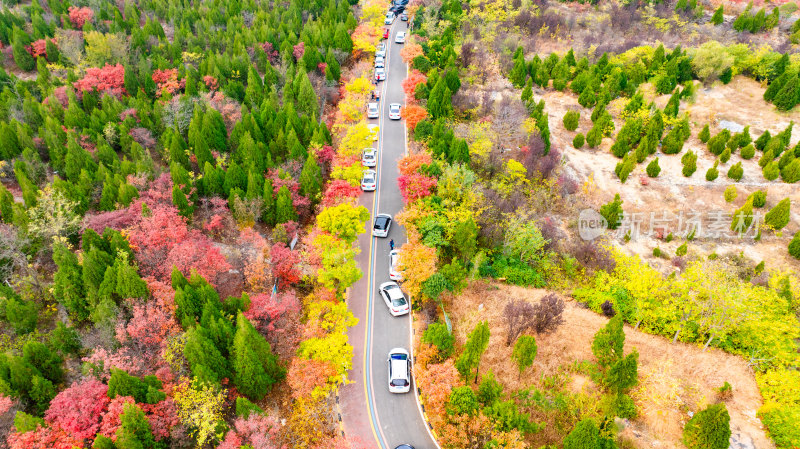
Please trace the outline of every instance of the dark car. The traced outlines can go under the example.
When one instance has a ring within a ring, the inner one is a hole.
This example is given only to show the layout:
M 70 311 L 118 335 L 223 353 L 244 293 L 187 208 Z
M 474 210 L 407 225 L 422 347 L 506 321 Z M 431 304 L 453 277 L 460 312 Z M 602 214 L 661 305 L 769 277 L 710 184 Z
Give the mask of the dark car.
M 375 216 L 374 224 L 372 234 L 376 237 L 387 237 L 392 223 L 392 219 L 391 215 L 387 214 L 379 214 Z
M 405 9 L 405 6 L 403 5 L 395 5 L 397 6 L 393 6 L 388 10 L 394 13 L 396 15 L 398 15 L 402 14 Z

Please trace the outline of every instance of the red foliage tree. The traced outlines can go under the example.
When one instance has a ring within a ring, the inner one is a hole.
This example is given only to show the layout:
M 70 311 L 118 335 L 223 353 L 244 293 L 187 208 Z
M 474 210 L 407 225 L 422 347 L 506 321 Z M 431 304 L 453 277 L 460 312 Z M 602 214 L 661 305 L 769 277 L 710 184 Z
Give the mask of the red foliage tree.
M 168 93 L 172 95 L 179 91 L 185 85 L 185 80 L 178 81 L 178 74 L 177 69 L 156 69 L 152 75 L 152 79 L 157 85 L 158 90 L 161 95 Z
M 298 252 L 292 250 L 282 242 L 278 242 L 270 249 L 270 258 L 272 265 L 272 270 L 273 278 L 278 280 L 278 289 L 283 290 L 296 283 L 300 280 L 300 271 L 299 267 L 300 257 Z
M 80 7 L 70 6 L 68 9 L 69 15 L 69 19 L 73 26 L 77 29 L 82 29 L 85 23 L 92 20 L 94 14 L 92 9 L 88 7 Z
M 414 93 L 418 85 L 427 81 L 427 77 L 418 70 L 412 70 L 411 72 L 405 80 L 403 80 L 401 84 L 406 96 L 406 103 L 407 105 L 416 101 Z
M 16 404 L 16 400 L 12 398 L 6 396 L 0 393 L 0 417 L 6 413 Z
M 330 182 L 327 187 L 324 193 L 322 204 L 326 207 L 334 206 L 344 201 L 356 198 L 360 195 L 361 191 L 358 186 L 353 186 L 345 180 L 338 179 Z
M 210 75 L 206 75 L 203 77 L 203 81 L 206 86 L 210 91 L 214 91 L 218 89 L 218 80 L 214 77 Z
M 127 324 L 122 324 L 117 328 L 116 337 L 121 344 L 133 343 L 145 352 L 156 358 L 160 356 L 160 351 L 168 338 L 180 333 L 181 329 L 174 317 L 174 311 L 159 305 L 155 302 L 151 301 L 146 303 L 137 304 L 133 306 L 133 316 Z
M 276 332 L 280 318 L 289 315 L 299 315 L 300 309 L 300 304 L 294 292 L 290 290 L 275 295 L 274 297 L 270 294 L 262 293 L 251 296 L 251 303 L 249 309 L 245 312 L 245 316 L 255 325 L 257 329 L 263 333 L 268 334 Z
M 139 404 L 146 415 L 151 427 L 152 433 L 157 441 L 170 436 L 170 432 L 172 428 L 180 424 L 180 420 L 177 414 L 177 406 L 171 398 L 168 398 L 155 404 Z
M 255 413 L 251 413 L 247 419 L 238 418 L 234 421 L 232 429 L 228 431 L 224 440 L 218 447 L 218 449 L 237 449 L 244 445 L 248 445 L 254 449 L 283 449 L 289 447 L 279 443 L 280 432 L 281 424 L 275 417 L 265 416 Z
M 293 54 L 296 60 L 298 61 L 303 57 L 305 50 L 304 45 L 304 41 L 303 43 L 302 41 L 297 44 L 293 46 Z
M 417 173 L 407 175 L 403 175 L 398 178 L 398 182 L 401 193 L 406 203 L 410 203 L 431 194 L 433 189 L 436 187 L 436 179 L 428 176 Z
M 324 387 L 330 378 L 334 377 L 338 374 L 336 368 L 330 361 L 315 360 L 311 360 L 299 357 L 293 357 L 290 363 L 287 375 L 287 381 L 292 390 L 292 397 L 296 399 L 310 396 L 316 387 Z
M 134 398 L 130 396 L 118 396 L 110 401 L 106 412 L 102 420 L 100 427 L 99 434 L 103 435 L 115 441 L 116 441 L 116 432 L 121 423 L 120 416 L 123 412 L 125 404 L 135 404 Z
M 108 93 L 115 96 L 119 96 L 125 93 L 124 84 L 124 68 L 122 64 L 107 65 L 102 68 L 88 68 L 84 77 L 80 80 L 76 81 L 73 85 L 77 91 L 78 96 L 82 96 L 83 92 L 90 91 L 94 91 Z
M 174 246 L 169 252 L 162 270 L 162 275 L 165 279 L 170 276 L 173 265 L 186 276 L 190 276 L 193 269 L 210 283 L 216 285 L 215 281 L 218 274 L 225 272 L 231 269 L 230 265 L 217 247 L 213 245 L 213 242 L 197 230 L 192 230 L 190 238 Z
M 331 145 L 325 145 L 315 149 L 315 155 L 320 164 L 326 165 L 331 163 L 335 157 L 336 153 L 334 149 Z
M 85 447 L 83 442 L 62 429 L 57 428 L 43 427 L 39 426 L 36 430 L 24 433 L 11 433 L 7 439 L 9 449 L 82 449 Z
M 47 39 L 40 39 L 31 43 L 26 49 L 34 58 L 38 58 L 40 56 L 47 58 L 46 47 L 47 43 Z M 49 39 L 50 41 L 55 42 L 55 39 Z
M 108 386 L 93 378 L 80 382 L 76 382 L 56 395 L 51 402 L 49 408 L 45 414 L 45 418 L 52 426 L 61 428 L 77 439 L 88 439 L 93 438 L 100 428 L 101 419 L 110 401 L 107 396 Z
M 398 163 L 398 168 L 401 175 L 410 175 L 416 173 L 421 166 L 425 164 L 431 164 L 432 160 L 431 153 L 423 152 L 422 152 L 401 158 Z

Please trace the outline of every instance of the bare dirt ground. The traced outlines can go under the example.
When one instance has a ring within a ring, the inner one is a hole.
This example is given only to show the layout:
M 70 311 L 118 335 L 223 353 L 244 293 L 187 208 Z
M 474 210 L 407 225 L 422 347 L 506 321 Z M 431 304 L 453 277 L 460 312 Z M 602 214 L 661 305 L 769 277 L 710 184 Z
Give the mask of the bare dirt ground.
M 733 393 L 725 402 L 730 413 L 732 433 L 751 438 L 754 446 L 760 449 L 775 448 L 755 414 L 762 402 L 751 368 L 740 358 L 715 349 L 704 351 L 699 347 L 682 343 L 674 344 L 668 339 L 643 333 L 626 326 L 626 353 L 635 349 L 639 352 L 639 385 L 632 392 L 640 416 L 628 423 L 622 434 L 637 447 L 681 448 L 680 438 L 684 423 L 689 419 L 689 414 L 718 399 L 716 390 L 727 381 L 732 385 Z M 594 334 L 607 323 L 607 319 L 566 300 L 565 323 L 552 334 L 537 336 L 538 353 L 533 366 L 518 379 L 518 372 L 511 359 L 512 347 L 505 347 L 506 328 L 501 314 L 509 298 L 521 298 L 535 303 L 549 291 L 478 282 L 473 282 L 462 294 L 454 298 L 449 306 L 457 345 L 463 345 L 467 335 L 479 321 L 488 320 L 491 331 L 489 346 L 482 359 L 481 374 L 491 370 L 509 392 L 531 386 L 538 386 L 544 376 L 553 375 L 578 361 L 594 359 L 590 347 Z M 569 387 L 574 393 L 597 389 L 590 379 L 581 375 L 573 375 Z
M 696 137 L 703 126 L 709 122 L 712 135 L 720 131 L 720 122 L 724 121 L 750 127 L 750 134 L 754 139 L 767 130 L 774 134 L 783 130 L 793 120 L 800 126 L 800 111 L 781 113 L 762 100 L 763 89 L 757 82 L 745 77 L 736 77 L 729 85 L 718 83 L 708 88 L 699 87 L 694 103 L 682 105 L 681 111 L 689 114 L 692 136 L 686 143 L 682 152 L 676 155 L 655 154 L 637 166 L 623 185 L 613 170 L 620 160 L 609 152 L 614 138 L 606 138 L 599 147 L 575 149 L 571 142 L 577 132 L 586 133 L 591 129 L 591 110 L 581 107 L 573 94 L 554 91 L 543 91 L 535 94 L 536 99 L 545 98 L 553 142 L 564 154 L 564 169 L 582 184 L 588 200 L 597 207 L 613 199 L 616 193 L 620 193 L 626 213 L 642 213 L 643 228 L 648 225 L 650 212 L 674 214 L 684 211 L 724 211 L 731 214 L 744 203 L 748 195 L 756 190 L 767 190 L 767 205 L 758 211 L 763 215 L 780 200 L 789 197 L 794 205 L 790 223 L 780 235 L 764 232 L 760 242 L 754 242 L 752 238 L 698 239 L 689 244 L 690 254 L 707 255 L 713 252 L 720 254 L 741 252 L 756 263 L 766 259 L 772 268 L 787 266 L 797 268 L 797 262 L 788 255 L 786 248 L 793 234 L 800 229 L 800 190 L 796 184 L 787 184 L 779 180 L 767 181 L 763 176 L 758 161 L 760 151 L 752 160 L 744 160 L 736 153 L 727 163 L 719 165 L 720 176 L 713 182 L 705 181 L 705 174 L 716 159 Z M 683 241 L 679 238 L 670 243 L 641 235 L 625 245 L 628 251 L 652 258 L 652 251 L 657 245 L 671 255 Z M 562 118 L 568 108 L 581 111 L 580 126 L 575 133 L 563 129 Z M 681 156 L 690 150 L 698 155 L 697 170 L 690 178 L 683 177 Z M 741 161 L 745 174 L 741 181 L 735 182 L 726 176 L 728 168 Z M 654 157 L 659 157 L 661 172 L 657 178 L 648 178 L 644 169 Z M 610 105 L 609 110 L 615 118 L 615 126 L 618 131 L 624 123 L 616 118 L 627 100 L 619 99 Z M 725 201 L 723 192 L 730 184 L 735 184 L 738 192 L 737 199 L 730 204 Z M 648 85 L 640 89 L 661 108 L 666 104 L 668 96 L 647 95 Z M 793 131 L 792 146 L 800 140 L 800 128 Z M 663 259 L 652 259 L 663 264 Z

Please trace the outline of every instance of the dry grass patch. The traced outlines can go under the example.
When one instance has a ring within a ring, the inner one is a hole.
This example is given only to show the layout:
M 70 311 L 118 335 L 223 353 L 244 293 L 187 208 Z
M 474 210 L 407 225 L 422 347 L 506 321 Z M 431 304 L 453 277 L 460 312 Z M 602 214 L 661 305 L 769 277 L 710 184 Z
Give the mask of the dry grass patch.
M 726 402 L 731 415 L 731 427 L 734 433 L 748 434 L 757 448 L 773 448 L 775 444 L 766 436 L 755 411 L 763 404 L 752 371 L 745 361 L 738 357 L 713 349 L 704 352 L 700 347 L 682 343 L 673 343 L 668 339 L 639 332 L 626 325 L 625 353 L 636 349 L 640 355 L 639 375 L 640 385 L 632 391 L 640 416 L 632 421 L 624 433 L 638 447 L 658 446 L 679 448 L 682 429 L 689 412 L 696 412 L 699 408 L 717 400 L 717 389 L 727 381 L 733 386 L 733 394 Z M 518 371 L 511 358 L 512 347 L 505 347 L 506 326 L 502 316 L 505 305 L 511 298 L 522 298 L 535 303 L 549 291 L 538 289 L 528 289 L 500 284 L 473 282 L 462 294 L 451 299 L 448 309 L 453 321 L 457 345 L 463 345 L 469 332 L 481 321 L 488 320 L 491 331 L 489 346 L 482 359 L 480 370 L 481 375 L 491 370 L 505 386 L 507 393 L 533 386 L 542 389 L 544 377 L 562 374 L 577 362 L 593 359 L 591 344 L 594 334 L 609 321 L 566 298 L 565 323 L 553 334 L 537 336 L 538 354 L 533 366 L 518 379 Z M 571 375 L 567 390 L 596 395 L 596 386 L 587 376 Z

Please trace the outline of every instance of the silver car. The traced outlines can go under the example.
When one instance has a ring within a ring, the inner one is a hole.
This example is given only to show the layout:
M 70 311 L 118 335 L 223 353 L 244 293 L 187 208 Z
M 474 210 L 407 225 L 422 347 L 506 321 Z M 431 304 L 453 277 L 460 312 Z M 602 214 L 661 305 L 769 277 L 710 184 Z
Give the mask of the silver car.
M 372 235 L 376 237 L 387 237 L 392 223 L 392 216 L 388 214 L 379 214 L 375 217 Z
M 376 55 L 375 62 L 375 67 L 378 68 L 385 68 L 385 61 L 383 57 L 377 57 Z
M 378 103 L 374 102 L 372 102 L 367 104 L 367 117 L 371 119 L 375 118 L 379 118 L 380 113 L 379 110 Z
M 395 17 L 394 13 L 391 13 L 391 12 L 386 15 L 384 22 L 385 25 L 391 25 L 393 22 L 395 18 Z
M 392 316 L 401 316 L 409 313 L 409 304 L 400 287 L 396 282 L 390 281 L 380 285 L 380 293 Z
M 399 250 L 395 249 L 390 252 L 389 259 L 389 276 L 390 280 L 397 281 L 402 281 L 403 279 L 402 275 L 399 271 L 398 263 L 399 259 Z
M 361 183 L 361 189 L 364 191 L 375 191 L 377 186 L 377 174 L 375 170 L 365 170 L 363 173 Z
M 392 393 L 406 393 L 410 391 L 411 383 L 411 359 L 409 352 L 402 348 L 394 348 L 389 352 L 388 359 L 388 375 L 389 391 Z
M 389 106 L 389 111 L 388 115 L 389 119 L 394 120 L 400 120 L 401 118 L 401 104 L 399 103 L 391 103 Z
M 362 152 L 362 165 L 369 167 L 376 167 L 376 159 L 377 153 L 376 149 L 372 148 L 365 148 Z
M 379 48 L 376 52 L 375 57 L 378 58 L 385 58 L 386 56 L 386 52 L 385 48 Z

